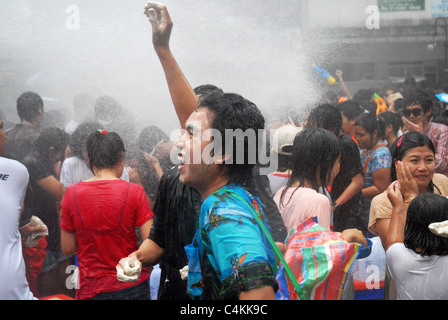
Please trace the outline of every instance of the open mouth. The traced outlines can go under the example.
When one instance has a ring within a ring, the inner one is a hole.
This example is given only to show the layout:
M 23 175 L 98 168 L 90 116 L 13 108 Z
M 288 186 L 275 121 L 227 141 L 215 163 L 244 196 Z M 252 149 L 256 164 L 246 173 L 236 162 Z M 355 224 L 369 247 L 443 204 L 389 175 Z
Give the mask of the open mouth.
M 183 153 L 178 153 L 178 157 L 179 163 L 178 168 L 181 169 L 185 164 L 185 159 L 183 155 L 181 154 Z

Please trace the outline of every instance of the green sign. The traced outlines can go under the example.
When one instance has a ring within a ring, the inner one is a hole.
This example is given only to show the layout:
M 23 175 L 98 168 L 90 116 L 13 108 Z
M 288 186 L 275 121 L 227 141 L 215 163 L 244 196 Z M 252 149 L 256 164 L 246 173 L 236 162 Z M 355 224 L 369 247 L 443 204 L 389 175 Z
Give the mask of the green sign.
M 421 11 L 425 10 L 425 0 L 378 0 L 378 6 L 379 10 L 383 12 L 406 11 Z

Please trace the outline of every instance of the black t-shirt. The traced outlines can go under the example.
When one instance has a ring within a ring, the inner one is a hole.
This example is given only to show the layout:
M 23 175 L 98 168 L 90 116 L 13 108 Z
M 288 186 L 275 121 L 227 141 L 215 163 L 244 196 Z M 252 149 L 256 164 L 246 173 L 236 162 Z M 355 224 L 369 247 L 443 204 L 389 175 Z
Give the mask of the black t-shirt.
M 358 146 L 350 136 L 346 134 L 340 135 L 342 149 L 341 152 L 341 158 L 340 171 L 334 180 L 330 194 L 333 201 L 337 200 L 339 196 L 343 193 L 351 182 L 351 179 L 358 174 L 362 172 L 363 169 L 361 163 Z M 352 216 L 359 211 L 359 203 L 362 197 L 361 191 L 351 199 L 342 205 L 338 207 L 334 214 L 334 231 L 342 231 L 341 228 L 345 229 L 345 221 L 351 217 L 347 217 L 348 214 Z
M 52 175 L 56 177 L 53 165 L 50 160 L 42 157 L 38 157 L 31 154 L 24 158 L 23 163 L 27 168 L 30 176 L 29 185 L 27 192 L 27 197 L 31 195 L 30 203 L 32 203 L 32 207 L 31 214 L 40 218 L 44 224 L 48 227 L 49 234 L 46 238 L 48 243 L 47 249 L 54 251 L 58 249 L 60 244 L 60 221 L 57 206 L 57 201 L 46 191 L 37 185 L 37 182 Z
M 199 216 L 201 203 L 201 197 L 198 191 L 183 184 L 179 180 L 179 172 L 177 167 L 173 167 L 163 175 L 160 181 L 157 195 L 157 199 L 154 206 L 154 211 L 153 226 L 150 233 L 149 238 L 155 242 L 159 247 L 164 248 L 164 254 L 160 263 L 161 275 L 158 299 L 163 300 L 183 300 L 188 299 L 187 292 L 187 283 L 180 278 L 179 270 L 188 264 L 184 248 L 186 245 L 190 244 L 194 236 L 197 226 L 197 221 Z
M 153 226 L 149 236 L 159 247 L 164 248 L 164 254 L 160 263 L 161 275 L 158 299 L 163 300 L 183 300 L 188 299 L 187 290 L 187 282 L 180 278 L 179 270 L 188 264 L 184 247 L 190 244 L 198 227 L 198 221 L 202 200 L 199 192 L 194 189 L 183 184 L 179 180 L 180 174 L 176 165 L 164 174 L 161 179 L 154 208 Z M 249 191 L 259 198 L 263 204 L 272 236 L 275 241 L 283 242 L 287 236 L 287 231 L 277 207 L 270 194 L 268 176 L 261 176 L 256 167 L 253 171 L 255 184 Z
M 6 133 L 7 139 L 5 143 L 5 157 L 17 160 L 21 162 L 32 150 L 35 140 L 39 137 L 40 133 L 39 127 L 29 124 L 17 124 L 14 128 L 7 131 Z

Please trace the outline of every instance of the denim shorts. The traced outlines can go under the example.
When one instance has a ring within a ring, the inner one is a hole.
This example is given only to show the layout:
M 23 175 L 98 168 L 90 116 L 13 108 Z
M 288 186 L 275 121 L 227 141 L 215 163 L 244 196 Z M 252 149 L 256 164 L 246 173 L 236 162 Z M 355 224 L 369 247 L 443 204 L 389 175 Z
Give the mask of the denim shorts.
M 123 289 L 112 292 L 103 292 L 98 294 L 94 296 L 91 300 L 150 300 L 150 292 L 149 281 L 144 281 L 136 285 Z

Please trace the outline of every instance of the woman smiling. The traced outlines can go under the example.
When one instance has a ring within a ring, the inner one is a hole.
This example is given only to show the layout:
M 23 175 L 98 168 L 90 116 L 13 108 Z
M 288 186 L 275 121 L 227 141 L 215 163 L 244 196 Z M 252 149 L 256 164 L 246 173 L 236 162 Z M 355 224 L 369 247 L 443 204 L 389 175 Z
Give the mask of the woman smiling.
M 391 182 L 397 181 L 396 167 L 400 160 L 409 170 L 418 187 L 419 194 L 428 193 L 433 193 L 448 197 L 448 177 L 442 174 L 435 173 L 435 150 L 432 141 L 424 134 L 417 132 L 408 132 L 397 140 L 392 147 L 393 164 L 391 170 Z M 392 206 L 387 196 L 387 191 L 373 198 L 371 206 L 369 226 L 369 230 L 380 237 L 385 248 L 386 237 L 392 213 Z M 404 202 L 407 206 L 412 199 L 405 199 Z

